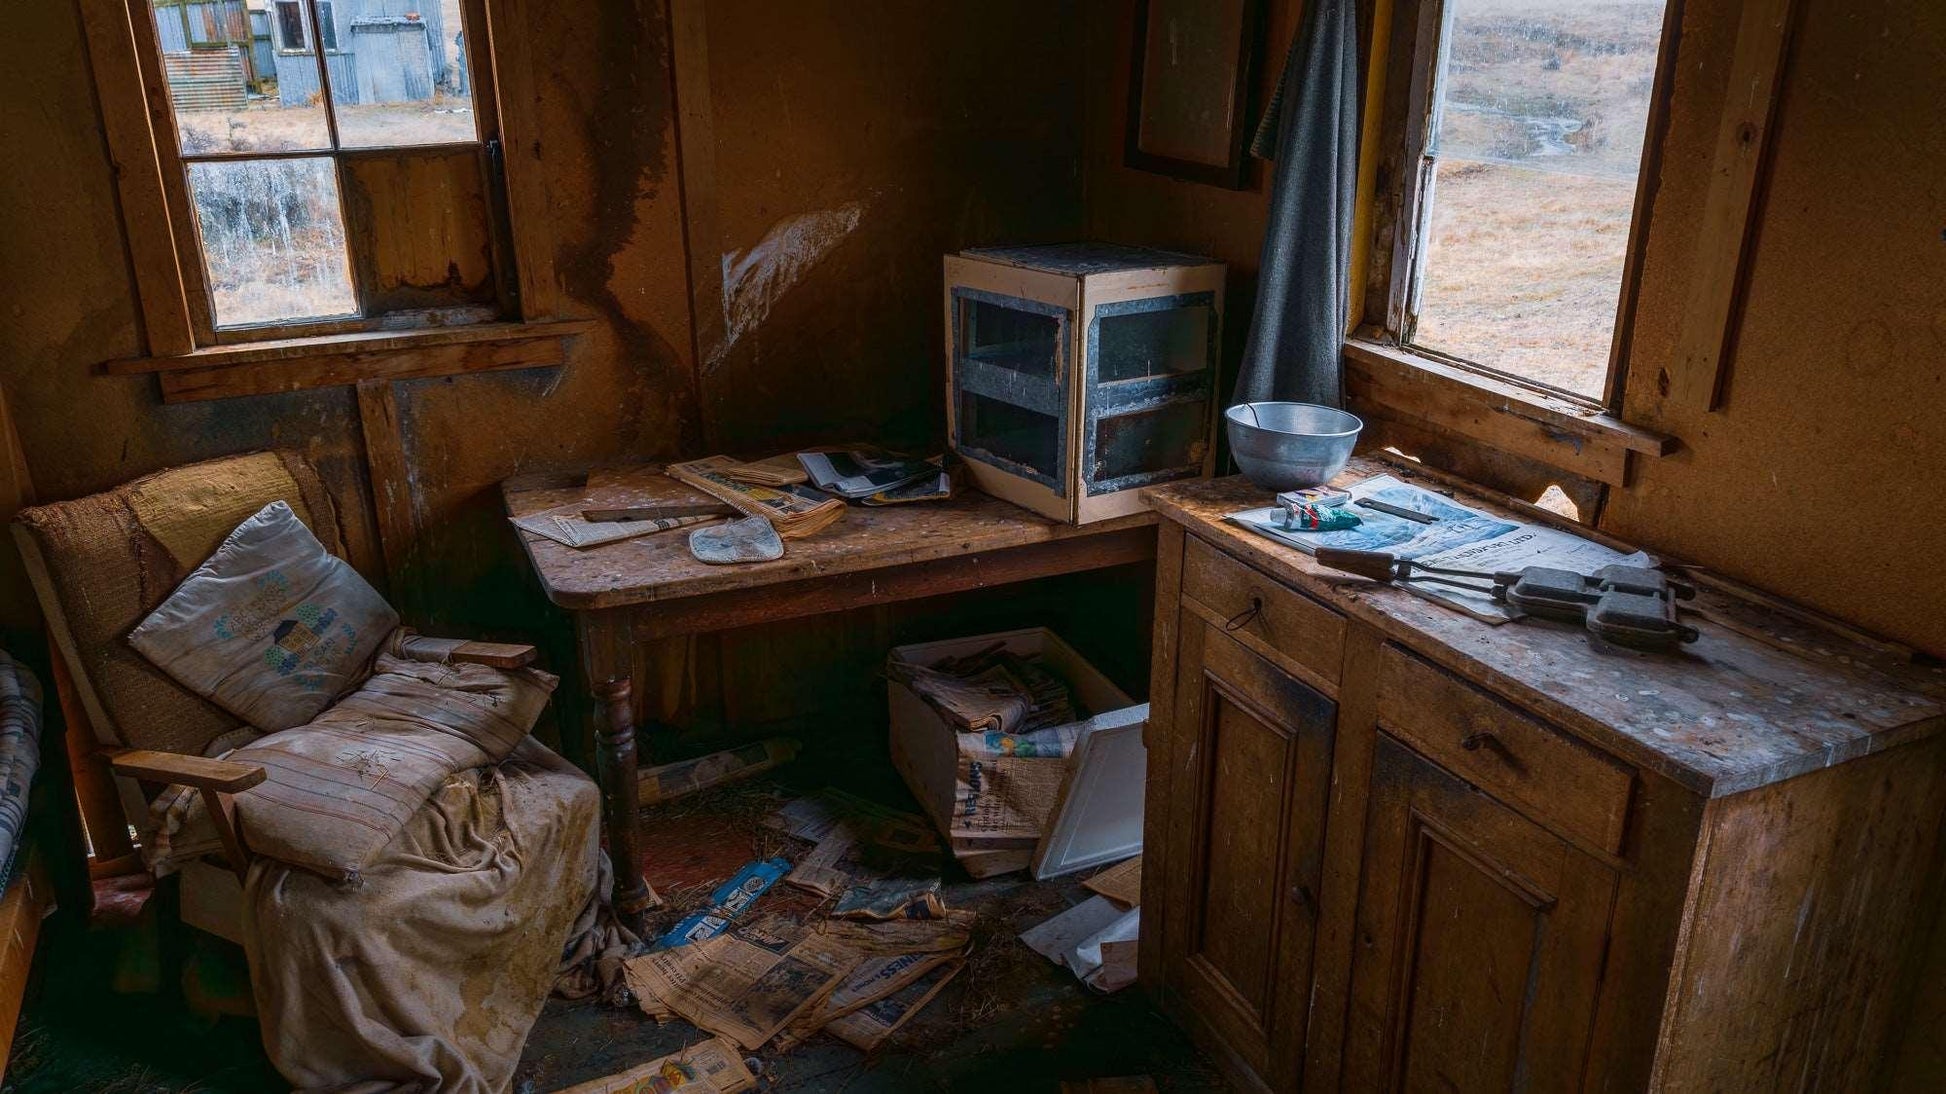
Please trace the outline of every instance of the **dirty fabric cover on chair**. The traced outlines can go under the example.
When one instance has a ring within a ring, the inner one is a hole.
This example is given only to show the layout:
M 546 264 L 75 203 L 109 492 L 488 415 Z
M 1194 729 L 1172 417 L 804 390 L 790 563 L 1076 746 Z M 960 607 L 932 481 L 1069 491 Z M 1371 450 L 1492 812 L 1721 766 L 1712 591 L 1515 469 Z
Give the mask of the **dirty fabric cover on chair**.
M 603 944 L 614 950 L 623 940 L 589 914 L 601 869 L 598 789 L 586 776 L 528 737 L 503 764 L 452 774 L 363 872 L 357 886 L 336 885 L 314 873 L 259 857 L 246 881 L 244 930 L 265 1047 L 278 1068 L 299 1090 L 367 1094 L 389 1091 L 496 1094 L 507 1089 L 532 1023 L 563 969 L 564 952 L 584 960 Z M 568 981 L 585 987 L 585 974 Z
M 500 763 L 524 739 L 546 705 L 558 678 L 536 669 L 502 670 L 479 665 L 427 663 L 380 653 L 366 682 L 307 724 L 265 736 L 229 754 L 227 759 L 261 765 L 268 774 L 265 782 L 236 796 L 243 839 L 253 853 L 314 870 L 334 880 L 351 880 L 391 842 L 439 786 L 455 772 Z

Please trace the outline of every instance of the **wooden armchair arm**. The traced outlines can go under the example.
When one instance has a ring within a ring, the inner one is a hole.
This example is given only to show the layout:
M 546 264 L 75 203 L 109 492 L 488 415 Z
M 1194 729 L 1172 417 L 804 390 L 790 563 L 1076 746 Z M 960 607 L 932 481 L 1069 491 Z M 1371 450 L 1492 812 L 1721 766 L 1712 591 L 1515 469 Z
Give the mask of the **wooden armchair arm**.
M 418 661 L 463 663 L 478 664 L 501 669 L 517 669 L 531 664 L 537 656 L 536 648 L 530 645 L 481 642 L 435 638 L 409 633 L 399 638 L 395 647 L 396 656 Z
M 117 774 L 151 782 L 182 785 L 201 790 L 223 793 L 236 793 L 262 783 L 266 777 L 266 770 L 260 765 L 181 754 L 141 750 L 130 750 L 109 754 L 111 769 Z
M 251 856 L 236 828 L 234 794 L 264 782 L 268 774 L 261 765 L 181 754 L 141 750 L 128 750 L 108 755 L 111 767 L 116 774 L 151 782 L 182 785 L 198 790 L 223 846 L 231 867 L 241 883 L 246 879 Z

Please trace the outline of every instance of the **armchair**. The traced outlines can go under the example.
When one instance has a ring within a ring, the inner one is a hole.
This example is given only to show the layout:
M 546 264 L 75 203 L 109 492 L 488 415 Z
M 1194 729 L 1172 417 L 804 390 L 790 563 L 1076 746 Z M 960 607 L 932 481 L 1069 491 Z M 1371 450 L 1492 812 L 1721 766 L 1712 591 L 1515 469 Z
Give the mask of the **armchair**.
M 160 472 L 101 494 L 21 511 L 13 531 L 61 660 L 151 870 L 180 869 L 181 921 L 244 945 L 267 1050 L 281 1071 L 299 1088 L 331 1088 L 378 1080 L 413 1088 L 500 1089 L 510 1079 L 524 1035 L 563 968 L 562 953 L 592 954 L 634 941 L 613 929 L 600 901 L 599 794 L 592 781 L 525 734 L 554 680 L 531 669 L 531 646 L 434 638 L 399 631 L 379 655 L 388 672 L 335 701 L 314 723 L 260 739 L 232 715 L 180 686 L 132 649 L 126 637 L 246 518 L 282 499 L 331 554 L 343 555 L 343 538 L 329 497 L 309 464 L 295 455 L 265 451 Z M 280 798 L 297 804 L 296 832 L 329 842 L 330 825 L 373 833 L 372 816 L 390 820 L 356 879 L 308 870 L 256 820 Z M 428 750 L 396 734 L 439 734 L 469 710 L 496 710 L 493 731 L 511 750 L 427 772 Z M 151 807 L 169 786 L 186 787 L 200 802 L 214 836 L 168 846 L 175 810 Z M 312 751 L 263 752 L 273 739 L 308 733 Z M 494 707 L 511 688 L 530 698 Z M 121 827 L 125 818 L 89 817 L 95 825 Z M 221 759 L 212 757 L 253 739 L 259 742 Z M 454 666 L 432 672 L 412 661 Z

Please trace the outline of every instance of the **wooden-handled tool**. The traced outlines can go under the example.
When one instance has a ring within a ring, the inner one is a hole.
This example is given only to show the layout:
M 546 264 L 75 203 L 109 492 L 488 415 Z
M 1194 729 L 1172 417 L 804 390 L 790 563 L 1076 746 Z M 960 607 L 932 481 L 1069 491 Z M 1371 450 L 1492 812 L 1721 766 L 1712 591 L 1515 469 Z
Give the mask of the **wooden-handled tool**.
M 1395 557 L 1389 553 L 1319 546 L 1315 551 L 1316 560 L 1323 566 L 1369 578 L 1384 583 L 1390 583 L 1398 576 Z
M 1624 648 L 1665 651 L 1699 638 L 1698 630 L 1679 621 L 1676 602 L 1693 598 L 1694 589 L 1651 568 L 1618 564 L 1607 565 L 1592 575 L 1543 566 L 1528 566 L 1517 572 L 1489 572 L 1434 566 L 1382 552 L 1319 547 L 1314 554 L 1321 565 L 1384 583 L 1421 582 L 1468 590 L 1537 617 L 1583 624 L 1594 637 Z
M 736 516 L 738 511 L 723 502 L 689 502 L 618 508 L 582 510 L 582 518 L 590 522 L 619 522 L 703 516 Z

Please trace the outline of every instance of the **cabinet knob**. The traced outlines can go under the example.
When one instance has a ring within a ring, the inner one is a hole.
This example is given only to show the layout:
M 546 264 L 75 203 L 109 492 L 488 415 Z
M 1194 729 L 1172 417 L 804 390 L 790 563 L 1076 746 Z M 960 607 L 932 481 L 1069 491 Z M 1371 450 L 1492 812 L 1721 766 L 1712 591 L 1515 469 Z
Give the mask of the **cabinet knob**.
M 1261 596 L 1253 595 L 1250 599 L 1250 605 L 1228 619 L 1224 625 L 1225 632 L 1234 631 L 1250 623 L 1263 609 L 1263 600 Z

